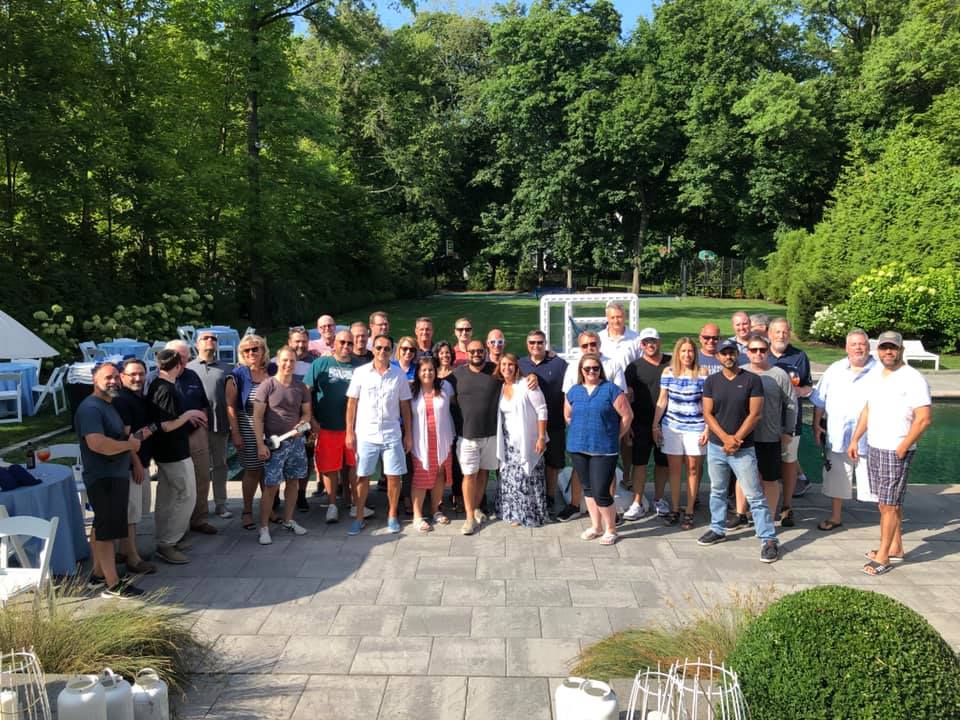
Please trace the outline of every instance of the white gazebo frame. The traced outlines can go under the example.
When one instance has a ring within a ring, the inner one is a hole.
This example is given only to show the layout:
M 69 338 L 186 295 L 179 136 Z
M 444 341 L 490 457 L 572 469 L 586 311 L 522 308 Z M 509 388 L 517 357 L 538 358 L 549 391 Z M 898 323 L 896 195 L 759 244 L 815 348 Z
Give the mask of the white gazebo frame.
M 639 331 L 639 297 L 633 293 L 588 293 L 584 294 L 550 294 L 540 297 L 540 327 L 546 335 L 547 346 L 552 347 L 550 327 L 550 312 L 552 307 L 559 305 L 564 307 L 564 316 L 562 346 L 559 346 L 558 353 L 565 355 L 576 349 L 576 342 L 570 320 L 587 325 L 603 325 L 606 321 L 605 315 L 597 316 L 580 316 L 574 314 L 576 306 L 588 304 L 606 304 L 610 302 L 618 302 L 624 305 L 627 317 L 625 318 L 627 327 L 635 331 Z

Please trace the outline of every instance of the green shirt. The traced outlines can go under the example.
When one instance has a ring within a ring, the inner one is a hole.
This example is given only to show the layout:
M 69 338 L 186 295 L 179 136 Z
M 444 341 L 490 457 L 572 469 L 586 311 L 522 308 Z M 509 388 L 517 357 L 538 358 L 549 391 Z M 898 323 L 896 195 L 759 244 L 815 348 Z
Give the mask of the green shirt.
M 361 359 L 353 357 L 347 362 L 340 362 L 332 356 L 323 356 L 313 361 L 303 380 L 311 392 L 313 416 L 324 430 L 345 431 L 346 392 L 350 384 L 355 368 L 365 364 Z

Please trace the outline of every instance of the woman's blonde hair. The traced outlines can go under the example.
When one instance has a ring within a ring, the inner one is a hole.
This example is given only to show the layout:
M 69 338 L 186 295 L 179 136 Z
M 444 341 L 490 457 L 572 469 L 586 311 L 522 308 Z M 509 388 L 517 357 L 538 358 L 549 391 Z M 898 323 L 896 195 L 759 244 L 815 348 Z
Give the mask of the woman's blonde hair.
M 260 355 L 260 367 L 265 368 L 269 360 L 269 350 L 265 339 L 261 336 L 254 334 L 248 334 L 243 337 L 237 347 L 238 363 L 250 367 L 245 361 L 244 348 L 259 346 L 261 350 Z
M 680 351 L 684 345 L 690 344 L 694 350 L 693 363 L 691 370 L 693 377 L 699 376 L 699 348 L 692 338 L 685 336 L 677 340 L 673 352 L 671 362 L 671 370 L 674 377 L 680 377 L 685 371 L 681 363 L 680 356 Z
M 394 348 L 394 355 L 393 359 L 399 362 L 400 358 L 400 347 L 405 342 L 413 346 L 415 351 L 413 358 L 411 358 L 411 364 L 416 357 L 417 342 L 412 336 L 402 336 L 396 341 Z

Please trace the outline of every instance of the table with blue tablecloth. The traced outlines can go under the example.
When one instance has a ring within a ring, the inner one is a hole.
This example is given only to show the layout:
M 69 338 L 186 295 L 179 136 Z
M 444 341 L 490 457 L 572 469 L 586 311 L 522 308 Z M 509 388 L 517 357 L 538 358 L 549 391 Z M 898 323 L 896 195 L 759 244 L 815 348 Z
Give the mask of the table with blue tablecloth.
M 0 492 L 0 504 L 5 506 L 10 516 L 32 516 L 48 520 L 55 516 L 60 518 L 50 566 L 53 575 L 71 575 L 75 573 L 77 563 L 90 557 L 90 549 L 86 534 L 83 515 L 73 480 L 73 469 L 69 466 L 52 463 L 42 463 L 29 472 L 42 481 L 38 485 L 18 488 L 5 492 Z M 30 541 L 24 546 L 31 561 L 35 563 L 38 541 Z
M 36 366 L 28 363 L 4 362 L 0 364 L 0 373 L 19 373 L 21 377 L 20 390 L 23 416 L 33 415 L 35 411 L 32 388 L 38 383 L 37 370 Z M 15 404 L 11 401 L 1 401 L 0 406 L 0 412 L 7 413 L 16 413 Z M 11 390 L 16 386 L 11 381 L 0 382 L 0 390 Z
M 103 342 L 98 345 L 98 350 L 102 351 L 106 356 L 118 355 L 124 358 L 132 356 L 140 359 L 144 358 L 150 346 L 148 343 L 126 338 L 121 338 L 108 342 Z
M 221 354 L 224 348 L 232 348 L 232 360 L 236 363 L 237 355 L 237 349 L 240 341 L 240 337 L 238 331 L 230 327 L 217 325 L 209 327 L 197 329 L 194 338 L 200 338 L 203 334 L 208 333 L 216 335 L 218 339 L 218 355 L 222 358 Z

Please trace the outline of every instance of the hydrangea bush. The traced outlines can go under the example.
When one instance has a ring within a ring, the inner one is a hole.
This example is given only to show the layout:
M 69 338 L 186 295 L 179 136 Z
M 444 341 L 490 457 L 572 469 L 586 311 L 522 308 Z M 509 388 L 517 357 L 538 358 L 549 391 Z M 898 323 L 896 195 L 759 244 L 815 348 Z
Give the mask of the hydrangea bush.
M 34 330 L 50 344 L 67 357 L 79 354 L 78 346 L 81 341 L 101 342 L 120 337 L 128 337 L 150 342 L 157 340 L 177 337 L 176 328 L 181 325 L 200 325 L 202 318 L 209 316 L 213 306 L 213 295 L 201 295 L 194 288 L 187 288 L 178 294 L 164 293 L 159 301 L 151 304 L 130 306 L 118 305 L 110 315 L 96 314 L 85 320 L 78 322 L 74 315 L 66 312 L 61 305 L 52 305 L 49 312 L 41 310 L 34 313 L 33 317 L 37 324 Z
M 954 350 L 960 340 L 960 292 L 956 265 L 948 265 L 916 271 L 898 260 L 876 268 L 857 278 L 852 284 L 848 298 L 834 307 L 826 306 L 816 313 L 809 329 L 812 337 L 833 342 L 841 341 L 850 327 L 859 326 L 873 336 L 885 330 L 896 329 L 907 338 L 920 339 L 931 346 L 948 352 Z

